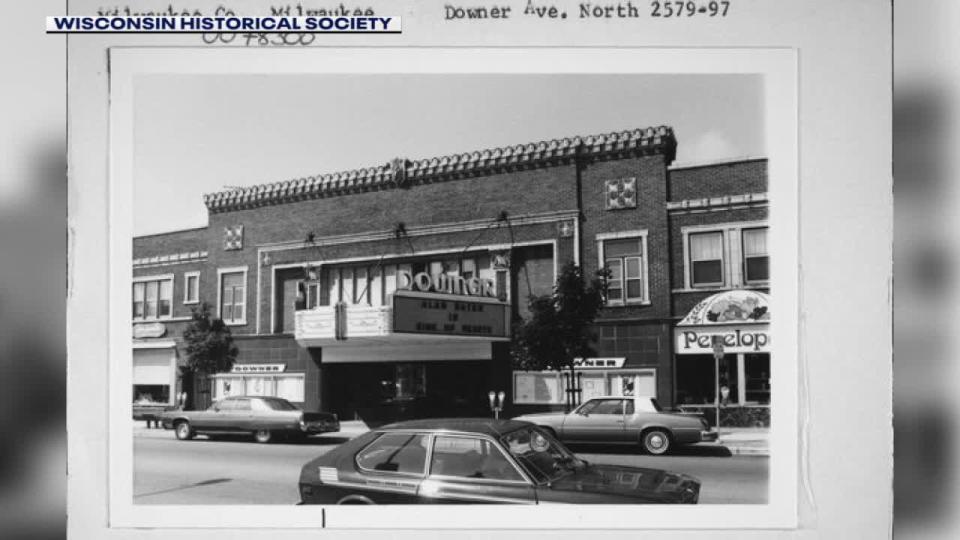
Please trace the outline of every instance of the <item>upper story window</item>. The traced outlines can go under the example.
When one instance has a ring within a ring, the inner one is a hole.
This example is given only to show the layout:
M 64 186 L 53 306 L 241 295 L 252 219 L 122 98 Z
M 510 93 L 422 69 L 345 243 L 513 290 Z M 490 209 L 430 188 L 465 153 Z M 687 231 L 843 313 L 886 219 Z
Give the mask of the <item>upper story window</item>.
M 442 274 L 469 279 L 475 277 L 493 277 L 493 272 L 489 268 L 489 258 L 481 254 L 467 257 L 442 260 L 428 260 L 412 261 L 398 264 L 394 262 L 370 262 L 360 265 L 338 266 L 324 267 L 319 273 L 303 283 L 304 305 L 308 309 L 335 304 L 339 302 L 355 305 L 383 306 L 398 287 L 398 274 L 413 276 L 422 272 L 432 276 Z
M 598 235 L 602 265 L 610 271 L 607 283 L 607 305 L 620 305 L 632 303 L 644 303 L 649 301 L 647 282 L 647 276 L 646 237 L 643 231 L 631 233 L 618 233 Z
M 220 318 L 227 324 L 245 324 L 245 299 L 246 269 L 230 269 L 226 270 L 220 270 L 219 313 Z
M 690 282 L 693 287 L 724 285 L 723 256 L 724 248 L 723 235 L 721 231 L 689 234 L 690 263 Z
M 769 257 L 767 249 L 767 228 L 743 229 L 742 236 L 744 263 L 744 278 L 745 282 L 749 283 L 769 280 Z
M 163 276 L 165 277 L 136 278 L 133 287 L 132 317 L 134 321 L 151 320 L 170 318 L 172 314 L 173 276 Z
M 184 298 L 183 303 L 188 304 L 199 303 L 199 286 L 200 272 L 188 272 L 184 274 Z
M 736 288 L 746 286 L 766 286 L 769 280 L 769 258 L 767 241 L 768 229 L 764 222 L 736 222 L 702 226 L 684 227 L 682 231 L 685 251 L 685 287 L 690 289 L 697 288 Z

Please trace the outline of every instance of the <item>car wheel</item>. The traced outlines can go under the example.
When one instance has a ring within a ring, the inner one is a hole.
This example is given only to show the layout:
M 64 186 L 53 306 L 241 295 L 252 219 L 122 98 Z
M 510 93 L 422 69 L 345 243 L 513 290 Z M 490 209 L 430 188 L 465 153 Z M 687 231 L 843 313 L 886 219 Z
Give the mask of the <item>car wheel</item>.
M 188 421 L 182 421 L 175 424 L 174 428 L 177 439 L 182 440 L 188 440 L 193 439 L 194 433 Z
M 662 455 L 668 452 L 671 445 L 671 440 L 670 435 L 666 430 L 660 429 L 652 429 L 644 433 L 642 437 L 642 444 L 645 451 L 654 455 Z
M 255 440 L 259 443 L 269 443 L 272 439 L 272 431 L 265 429 L 260 429 L 254 432 L 254 436 Z

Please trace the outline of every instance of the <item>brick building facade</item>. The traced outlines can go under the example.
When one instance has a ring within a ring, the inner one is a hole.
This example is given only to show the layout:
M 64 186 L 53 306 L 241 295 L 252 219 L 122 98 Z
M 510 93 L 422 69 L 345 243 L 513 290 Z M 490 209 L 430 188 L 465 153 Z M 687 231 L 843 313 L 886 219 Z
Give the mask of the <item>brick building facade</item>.
M 717 382 L 722 367 L 735 404 L 762 407 L 770 400 L 755 391 L 745 400 L 745 372 L 770 374 L 766 348 L 749 354 L 766 354 L 765 371 L 742 365 L 759 362 L 736 349 L 715 367 L 711 351 L 677 349 L 691 335 L 764 326 L 769 316 L 753 308 L 767 293 L 766 256 L 766 160 L 758 159 L 679 168 L 672 166 L 678 144 L 670 127 L 657 127 L 589 137 L 575 137 L 420 160 L 399 159 L 376 167 L 207 194 L 208 227 L 134 238 L 134 399 L 167 399 L 184 390 L 195 407 L 230 394 L 275 394 L 304 405 L 374 422 L 410 417 L 489 414 L 486 395 L 489 390 L 507 392 L 507 415 L 564 407 L 564 378 L 556 373 L 513 372 L 508 352 L 510 320 L 526 315 L 529 295 L 550 293 L 560 267 L 574 261 L 589 275 L 602 266 L 613 270 L 606 305 L 598 322 L 598 358 L 585 360 L 580 368 L 584 396 L 629 392 L 656 395 L 664 405 L 703 406 L 717 394 L 706 392 L 705 376 Z M 191 307 L 207 301 L 231 329 L 240 351 L 234 371 L 203 381 L 176 381 L 179 340 Z M 688 314 L 704 301 L 728 308 L 721 317 L 690 323 Z M 736 320 L 735 295 L 748 294 L 753 319 Z M 692 382 L 679 380 L 678 369 Z

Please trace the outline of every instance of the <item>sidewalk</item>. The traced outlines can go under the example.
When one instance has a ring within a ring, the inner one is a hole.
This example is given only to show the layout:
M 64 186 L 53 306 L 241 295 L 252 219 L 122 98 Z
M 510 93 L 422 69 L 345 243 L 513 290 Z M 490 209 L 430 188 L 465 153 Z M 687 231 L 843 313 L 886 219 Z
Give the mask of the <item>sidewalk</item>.
M 734 455 L 745 455 L 766 456 L 770 456 L 769 445 L 769 428 L 737 428 L 723 427 L 719 429 L 719 438 L 717 444 L 727 447 Z
M 313 437 L 344 438 L 353 438 L 370 430 L 363 421 L 357 420 L 341 421 L 341 429 L 337 432 L 326 433 L 312 436 Z M 153 428 L 147 428 L 147 421 L 133 421 L 133 436 L 141 438 L 176 438 L 173 429 Z

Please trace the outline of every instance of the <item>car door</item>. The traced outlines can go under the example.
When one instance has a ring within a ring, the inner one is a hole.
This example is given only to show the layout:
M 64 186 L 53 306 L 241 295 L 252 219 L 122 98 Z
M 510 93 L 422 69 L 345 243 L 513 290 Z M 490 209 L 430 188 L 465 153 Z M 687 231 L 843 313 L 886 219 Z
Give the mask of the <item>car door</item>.
M 356 468 L 359 472 L 357 486 L 350 489 L 350 493 L 367 498 L 378 504 L 408 504 L 421 502 L 417 492 L 425 475 L 427 450 L 429 443 L 429 436 L 423 433 L 409 432 L 386 432 L 358 452 L 355 457 Z
M 563 439 L 572 442 L 597 443 L 616 443 L 623 442 L 625 438 L 624 413 L 624 400 L 620 398 L 595 398 L 587 402 L 566 417 L 563 428 Z
M 225 399 L 216 402 L 206 410 L 199 413 L 191 417 L 191 423 L 194 429 L 200 431 L 223 431 L 225 427 L 226 411 L 233 406 L 233 399 Z
M 252 398 L 249 400 L 251 409 L 246 427 L 251 430 L 260 429 L 276 429 L 280 427 L 281 423 L 277 414 L 263 399 L 257 398 Z
M 434 435 L 428 477 L 420 484 L 419 493 L 423 502 L 429 504 L 536 504 L 536 495 L 533 485 L 495 441 L 487 437 L 451 434 Z
M 224 413 L 224 429 L 227 431 L 242 432 L 251 431 L 253 423 L 253 412 L 250 398 L 234 398 L 232 407 Z

